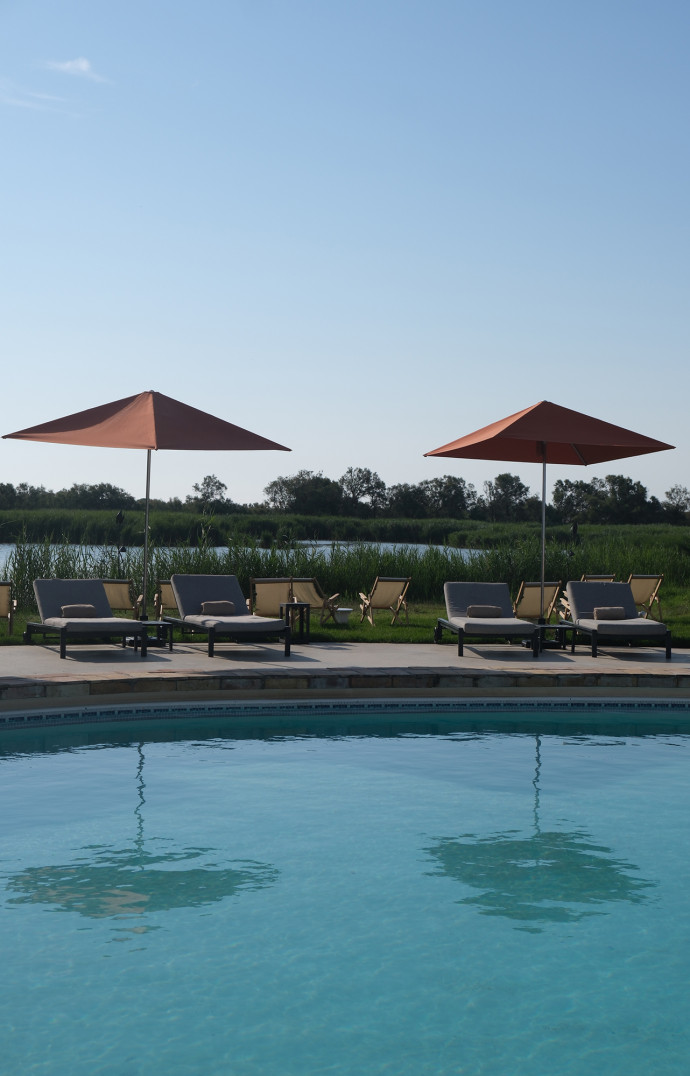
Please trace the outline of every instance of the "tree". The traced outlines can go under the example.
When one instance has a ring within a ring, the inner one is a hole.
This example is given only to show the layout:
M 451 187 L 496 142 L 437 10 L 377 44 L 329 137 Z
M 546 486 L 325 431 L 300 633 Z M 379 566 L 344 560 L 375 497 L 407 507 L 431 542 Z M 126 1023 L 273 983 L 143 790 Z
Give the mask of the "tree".
M 421 484 L 415 485 L 404 483 L 400 483 L 389 488 L 388 495 L 388 504 L 387 515 L 396 518 L 425 518 L 428 514 L 428 504 L 425 491 Z
M 109 483 L 97 484 L 74 484 L 68 489 L 63 489 L 52 495 L 54 505 L 65 508 L 90 510 L 107 509 L 117 510 L 136 507 L 136 499 L 124 490 Z
M 563 522 L 568 523 L 590 521 L 602 507 L 604 498 L 600 490 L 595 487 L 592 482 L 564 480 L 558 479 L 554 485 L 552 494 L 553 504 Z
M 291 510 L 297 514 L 314 515 L 324 515 L 341 514 L 343 505 L 343 490 L 339 483 L 326 477 L 321 473 L 301 472 L 296 476 L 292 489 L 292 503 Z
M 16 485 L 16 504 L 12 507 L 25 508 L 34 508 L 43 507 L 50 504 L 55 495 L 51 491 L 47 491 L 44 486 L 38 487 L 34 487 L 24 482 Z
M 343 489 L 339 483 L 326 477 L 320 472 L 316 473 L 306 470 L 302 470 L 292 477 L 279 476 L 264 489 L 270 506 L 281 511 L 310 515 L 326 514 L 340 514 L 343 506 Z
M 690 509 L 690 492 L 685 486 L 675 485 L 665 493 L 665 499 L 662 503 L 662 509 L 669 520 L 673 523 L 681 523 L 686 522 L 686 516 Z
M 204 513 L 223 505 L 227 502 L 225 495 L 228 487 L 216 475 L 206 475 L 200 483 L 194 484 L 192 488 L 196 496 L 188 495 L 186 499 L 188 504 L 198 505 Z
M 465 518 L 477 502 L 476 488 L 458 476 L 445 475 L 439 478 L 428 479 L 419 484 L 423 491 L 428 509 L 428 514 L 433 517 Z
M 357 468 L 349 467 L 345 473 L 338 481 L 343 491 L 346 509 L 356 512 L 364 506 L 375 511 L 386 506 L 386 485 L 379 475 L 368 468 Z
M 492 481 L 484 482 L 484 492 L 490 520 L 494 522 L 515 521 L 523 517 L 522 511 L 529 496 L 529 488 L 522 483 L 518 476 L 507 473 L 501 473 Z
M 280 511 L 288 511 L 290 507 L 292 495 L 291 490 L 291 479 L 284 476 L 279 476 L 270 482 L 264 489 L 267 499 L 267 506 Z
M 10 509 L 15 506 L 17 497 L 14 486 L 10 483 L 0 483 L 0 509 Z

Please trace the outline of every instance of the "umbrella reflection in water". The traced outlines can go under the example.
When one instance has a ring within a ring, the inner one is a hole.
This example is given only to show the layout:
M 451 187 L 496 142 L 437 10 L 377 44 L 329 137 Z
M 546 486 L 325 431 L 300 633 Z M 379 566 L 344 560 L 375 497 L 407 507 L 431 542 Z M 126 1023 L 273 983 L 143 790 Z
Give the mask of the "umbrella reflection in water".
M 225 867 L 218 865 L 219 850 L 211 847 L 188 847 L 176 849 L 172 840 L 161 838 L 148 842 L 155 845 L 155 850 L 146 847 L 143 813 L 145 784 L 143 779 L 144 759 L 143 745 L 138 744 L 137 786 L 139 798 L 135 812 L 137 819 L 137 832 L 134 844 L 119 848 L 112 845 L 91 845 L 80 849 L 82 853 L 74 862 L 27 868 L 8 879 L 9 902 L 15 904 L 40 903 L 54 906 L 55 910 L 77 912 L 90 918 L 122 918 L 148 915 L 215 903 L 242 892 L 273 886 L 279 875 L 278 869 L 268 864 L 250 860 L 237 860 Z M 159 924 L 137 926 L 136 933 L 143 933 Z
M 539 781 L 541 765 L 541 738 L 536 736 L 534 833 L 523 837 L 518 830 L 505 830 L 486 836 L 467 834 L 452 838 L 442 838 L 424 851 L 435 861 L 435 870 L 429 873 L 445 875 L 474 890 L 457 903 L 477 906 L 481 914 L 504 917 L 524 924 L 517 929 L 538 932 L 544 928 L 539 924 L 576 922 L 587 916 L 606 914 L 608 905 L 614 902 L 642 903 L 649 899 L 649 891 L 656 883 L 636 877 L 637 866 L 616 856 L 611 848 L 595 842 L 586 829 L 541 831 L 539 819 Z

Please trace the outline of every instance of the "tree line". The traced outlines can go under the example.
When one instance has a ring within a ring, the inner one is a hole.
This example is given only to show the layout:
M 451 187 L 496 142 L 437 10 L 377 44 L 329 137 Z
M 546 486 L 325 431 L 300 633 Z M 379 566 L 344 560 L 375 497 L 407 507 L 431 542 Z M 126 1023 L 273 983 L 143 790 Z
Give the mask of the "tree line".
M 399 483 L 388 487 L 377 473 L 368 468 L 350 467 L 337 481 L 317 472 L 302 470 L 291 476 L 279 476 L 264 488 L 265 501 L 248 505 L 235 503 L 227 495 L 227 487 L 216 475 L 206 475 L 184 499 L 151 500 L 152 509 L 221 515 L 235 513 L 272 513 L 311 516 L 343 516 L 361 518 L 419 519 L 471 519 L 498 523 L 538 521 L 541 517 L 541 501 L 517 476 L 505 472 L 484 483 L 481 492 L 461 477 L 446 475 L 415 483 Z M 677 484 L 667 491 L 663 500 L 648 495 L 647 489 L 639 482 L 620 474 L 584 481 L 556 480 L 547 509 L 548 524 L 686 523 L 690 521 L 690 490 Z M 76 484 L 56 492 L 24 483 L 0 483 L 0 509 L 124 510 L 142 508 L 144 501 L 109 483 Z

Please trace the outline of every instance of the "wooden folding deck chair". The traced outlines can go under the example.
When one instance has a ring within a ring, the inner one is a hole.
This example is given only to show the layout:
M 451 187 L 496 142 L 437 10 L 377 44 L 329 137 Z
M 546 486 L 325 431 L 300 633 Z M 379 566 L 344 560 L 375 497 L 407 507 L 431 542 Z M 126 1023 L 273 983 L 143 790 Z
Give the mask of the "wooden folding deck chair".
M 143 595 L 135 596 L 135 585 L 133 580 L 111 579 L 103 579 L 102 581 L 111 610 L 117 613 L 123 612 L 134 619 L 139 620 L 143 601 Z
M 374 610 L 390 610 L 393 614 L 391 626 L 398 622 L 401 611 L 405 613 L 406 623 L 409 623 L 409 619 L 405 597 L 411 581 L 411 577 L 387 577 L 377 576 L 369 595 L 359 592 L 361 614 L 360 623 L 366 618 L 374 625 Z
M 250 596 L 248 604 L 249 611 L 257 616 L 280 617 L 280 605 L 288 603 L 292 600 L 291 577 L 275 577 L 273 578 L 254 578 L 250 580 Z
M 638 612 L 641 617 L 662 620 L 660 601 L 658 592 L 664 577 L 663 575 L 647 575 L 631 573 L 627 582 L 630 585 Z M 653 616 L 655 604 L 657 616 Z
M 0 581 L 0 618 L 6 620 L 8 625 L 8 634 L 12 634 L 13 628 L 13 618 L 17 608 L 17 601 L 13 594 L 13 586 L 11 581 Z
M 158 580 L 156 583 L 156 588 L 154 596 L 154 607 L 155 619 L 159 620 L 163 619 L 165 609 L 174 611 L 175 615 L 180 615 L 170 580 Z
M 513 610 L 516 617 L 525 620 L 539 620 L 542 614 L 541 603 L 541 582 L 527 582 L 523 581 L 520 586 L 517 597 L 513 605 Z M 544 620 L 549 623 L 557 602 L 562 582 L 544 582 Z
M 316 578 L 299 578 L 293 577 L 291 581 L 292 585 L 292 601 L 310 604 L 310 610 L 319 609 L 319 621 L 322 625 L 331 617 L 335 622 L 335 613 L 338 607 L 337 600 L 340 596 L 338 592 L 328 597 L 323 591 Z

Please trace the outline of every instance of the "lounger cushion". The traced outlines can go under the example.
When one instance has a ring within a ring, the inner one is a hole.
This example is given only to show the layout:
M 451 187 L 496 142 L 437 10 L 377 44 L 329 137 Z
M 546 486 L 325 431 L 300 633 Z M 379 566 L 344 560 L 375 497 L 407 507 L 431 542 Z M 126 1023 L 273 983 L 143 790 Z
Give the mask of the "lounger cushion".
M 219 600 L 214 601 L 205 601 L 201 603 L 201 614 L 224 617 L 225 616 L 233 616 L 235 613 L 235 605 L 233 601 Z
M 602 621 L 621 620 L 626 619 L 625 609 L 621 606 L 603 606 L 593 608 L 594 619 L 598 621 Z
M 467 610 L 467 616 L 470 618 L 497 618 L 502 617 L 503 613 L 501 607 L 493 605 L 470 605 Z
M 61 614 L 63 618 L 95 618 L 97 614 L 94 604 L 67 604 L 61 606 Z

